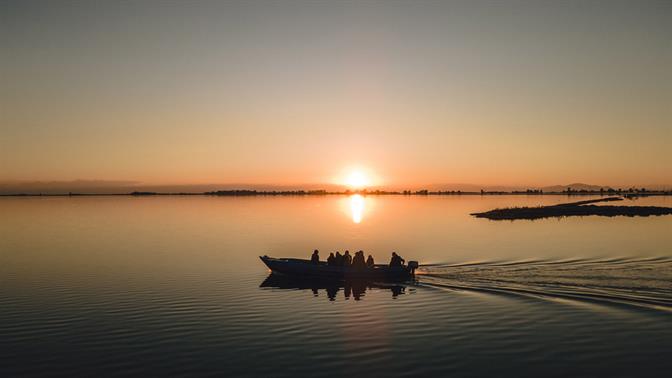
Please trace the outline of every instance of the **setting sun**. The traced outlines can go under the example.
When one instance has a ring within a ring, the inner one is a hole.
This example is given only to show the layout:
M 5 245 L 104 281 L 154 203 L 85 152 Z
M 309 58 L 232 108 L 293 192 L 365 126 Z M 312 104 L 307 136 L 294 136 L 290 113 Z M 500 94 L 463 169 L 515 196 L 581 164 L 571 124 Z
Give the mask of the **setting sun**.
M 370 184 L 370 181 L 366 175 L 361 171 L 352 171 L 347 178 L 346 183 L 348 186 L 354 189 L 360 189 Z

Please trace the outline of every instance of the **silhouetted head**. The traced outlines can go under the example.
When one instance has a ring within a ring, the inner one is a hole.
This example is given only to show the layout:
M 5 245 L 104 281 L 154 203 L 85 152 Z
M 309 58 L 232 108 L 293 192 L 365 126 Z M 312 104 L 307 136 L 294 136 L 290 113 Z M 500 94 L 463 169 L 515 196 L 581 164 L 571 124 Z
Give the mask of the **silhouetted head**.
M 330 257 L 335 257 L 334 253 L 330 253 Z
M 346 250 L 345 253 L 345 255 L 350 255 L 349 251 Z
M 314 250 L 313 254 L 317 254 L 320 252 L 317 250 L 318 249 Z
M 392 252 L 392 256 L 397 256 L 396 252 Z
M 338 250 L 336 253 L 336 256 L 341 256 L 340 252 Z

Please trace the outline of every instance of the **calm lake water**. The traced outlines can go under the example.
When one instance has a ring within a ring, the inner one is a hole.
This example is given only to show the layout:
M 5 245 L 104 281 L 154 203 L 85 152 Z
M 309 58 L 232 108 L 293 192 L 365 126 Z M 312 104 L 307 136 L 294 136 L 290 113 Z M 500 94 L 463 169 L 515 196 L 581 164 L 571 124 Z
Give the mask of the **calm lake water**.
M 297 377 L 302 376 L 666 376 L 672 369 L 672 216 L 642 218 L 592 217 L 518 221 L 492 221 L 470 217 L 469 213 L 500 207 L 558 203 L 576 200 L 561 196 L 299 197 L 120 197 L 0 198 L 0 376 L 101 375 L 183 376 L 202 375 Z M 316 247 L 325 258 L 329 251 L 363 249 L 379 262 L 388 261 L 391 250 L 424 265 L 416 282 L 399 285 L 366 283 L 343 287 L 303 286 L 294 282 L 274 280 L 257 256 L 264 255 L 307 258 Z M 672 197 L 631 200 L 625 204 L 672 206 Z

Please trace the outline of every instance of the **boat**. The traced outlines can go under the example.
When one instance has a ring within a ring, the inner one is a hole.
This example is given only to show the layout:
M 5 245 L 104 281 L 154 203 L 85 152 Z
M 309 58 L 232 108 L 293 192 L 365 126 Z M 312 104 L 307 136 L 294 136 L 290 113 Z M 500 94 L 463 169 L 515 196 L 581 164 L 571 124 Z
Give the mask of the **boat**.
M 391 267 L 387 265 L 377 264 L 372 267 L 360 268 L 328 265 L 326 262 L 313 263 L 309 260 L 290 258 L 275 258 L 264 255 L 259 257 L 262 261 L 273 273 L 302 278 L 319 278 L 343 280 L 356 279 L 372 279 L 390 281 L 400 281 L 412 279 L 415 275 L 415 271 L 419 266 L 417 261 L 411 261 L 406 265 Z

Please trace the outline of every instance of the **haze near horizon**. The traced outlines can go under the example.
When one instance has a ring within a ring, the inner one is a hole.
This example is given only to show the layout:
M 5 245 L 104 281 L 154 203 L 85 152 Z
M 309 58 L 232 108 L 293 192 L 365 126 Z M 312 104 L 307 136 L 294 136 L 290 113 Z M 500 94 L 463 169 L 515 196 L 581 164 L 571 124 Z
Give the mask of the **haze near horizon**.
M 471 183 L 490 186 L 544 186 L 578 182 L 615 187 L 671 184 L 672 98 L 672 3 L 660 1 L 634 2 L 517 2 L 504 4 L 484 2 L 340 3 L 291 2 L 191 3 L 138 2 L 52 3 L 8 1 L 1 4 L 0 24 L 2 52 L 0 103 L 0 181 L 72 181 L 140 182 L 144 185 L 244 184 L 285 186 L 309 183 L 366 186 L 398 187 L 445 183 Z

